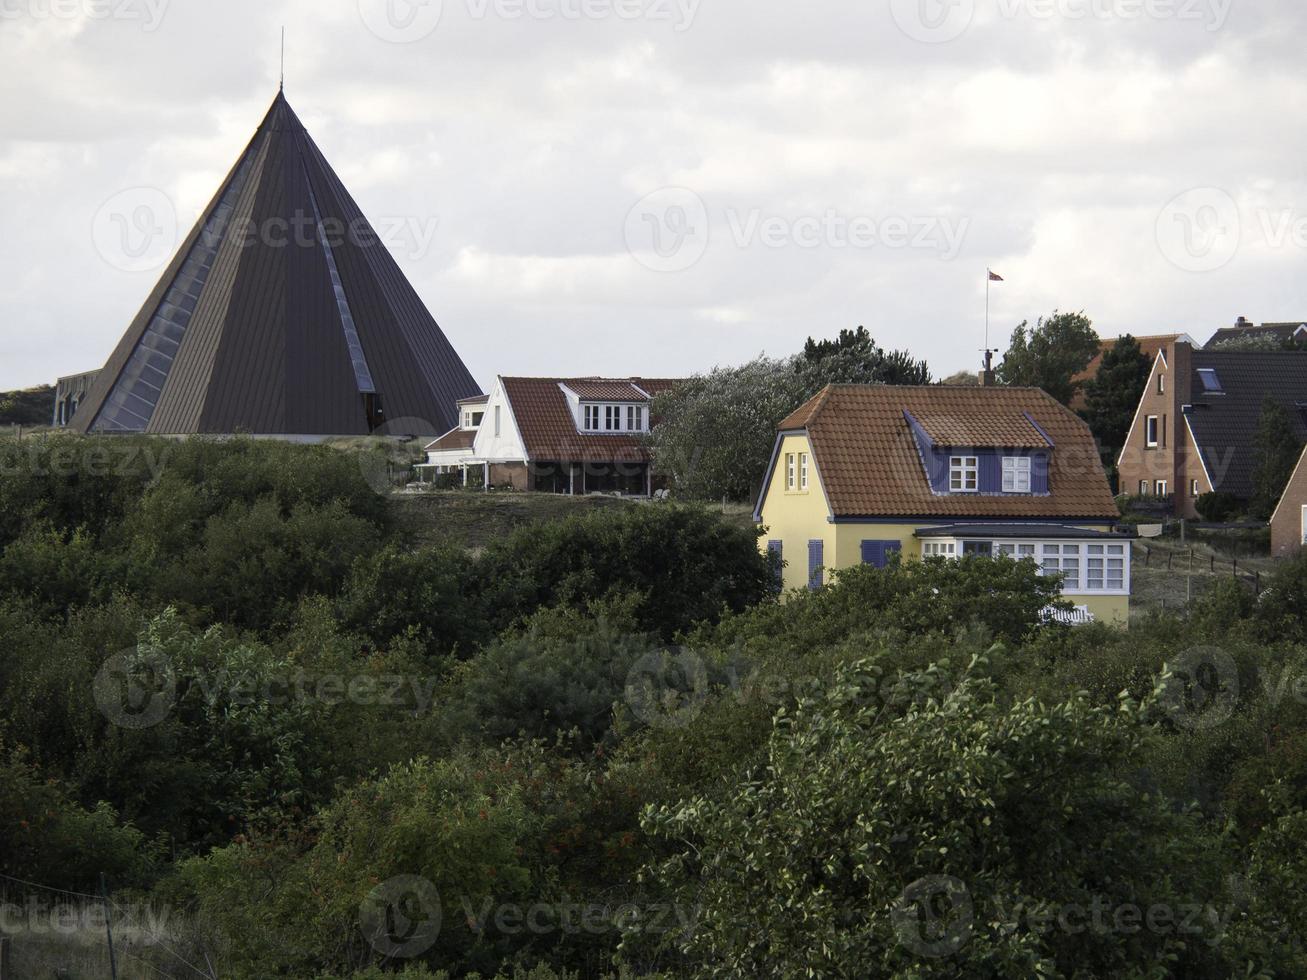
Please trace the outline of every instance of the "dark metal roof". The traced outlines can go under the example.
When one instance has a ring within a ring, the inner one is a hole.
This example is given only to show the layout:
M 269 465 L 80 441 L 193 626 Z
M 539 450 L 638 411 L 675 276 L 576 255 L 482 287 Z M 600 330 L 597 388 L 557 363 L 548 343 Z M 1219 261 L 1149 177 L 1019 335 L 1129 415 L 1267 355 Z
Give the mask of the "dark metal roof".
M 1128 541 L 1135 535 L 1126 533 L 1092 530 L 1066 525 L 1028 524 L 967 524 L 921 528 L 914 532 L 914 536 L 920 538 L 944 537 L 997 539 L 1006 538 L 1057 539 L 1110 539 Z
M 1192 407 L 1185 416 L 1192 431 L 1215 489 L 1244 497 L 1252 495 L 1252 475 L 1255 467 L 1254 443 L 1264 399 L 1268 397 L 1286 406 L 1299 441 L 1307 441 L 1307 414 L 1298 406 L 1307 401 L 1307 352 L 1280 351 L 1258 352 L 1195 351 L 1192 357 L 1190 386 Z M 1208 392 L 1198 374 L 1199 369 L 1214 369 L 1221 392 Z
M 265 119 L 138 313 L 76 414 L 71 427 L 81 431 L 144 431 L 153 433 L 366 434 L 370 428 L 363 397 L 371 381 L 387 420 L 406 419 L 405 431 L 421 435 L 443 434 L 457 424 L 456 400 L 480 394 L 480 388 L 286 100 L 279 92 Z

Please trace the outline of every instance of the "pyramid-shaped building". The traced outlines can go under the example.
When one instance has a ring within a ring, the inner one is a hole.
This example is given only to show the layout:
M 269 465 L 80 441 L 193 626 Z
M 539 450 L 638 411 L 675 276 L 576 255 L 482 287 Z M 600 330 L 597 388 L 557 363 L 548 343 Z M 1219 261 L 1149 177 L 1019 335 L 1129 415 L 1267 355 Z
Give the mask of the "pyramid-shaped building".
M 256 134 L 177 253 L 76 410 L 69 427 L 89 433 L 244 434 L 308 437 L 369 434 L 389 420 L 408 434 L 440 434 L 456 426 L 455 401 L 482 393 L 471 375 L 280 91 Z

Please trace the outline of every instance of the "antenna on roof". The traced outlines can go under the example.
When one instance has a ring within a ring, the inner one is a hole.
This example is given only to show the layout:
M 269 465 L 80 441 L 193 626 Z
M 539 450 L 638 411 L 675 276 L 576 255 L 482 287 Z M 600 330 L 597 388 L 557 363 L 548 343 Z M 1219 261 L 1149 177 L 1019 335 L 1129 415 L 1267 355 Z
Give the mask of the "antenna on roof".
M 281 31 L 281 64 L 279 88 L 279 92 L 284 92 L 285 68 L 285 28 L 283 24 Z

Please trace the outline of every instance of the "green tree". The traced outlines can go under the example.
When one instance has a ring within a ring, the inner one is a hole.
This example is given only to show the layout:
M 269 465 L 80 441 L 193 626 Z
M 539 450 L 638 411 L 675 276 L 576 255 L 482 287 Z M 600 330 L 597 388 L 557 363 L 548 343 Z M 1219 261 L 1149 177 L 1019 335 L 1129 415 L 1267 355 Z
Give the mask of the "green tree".
M 851 663 L 791 712 L 777 712 L 763 764 L 725 794 L 697 797 L 649 811 L 644 827 L 671 850 L 648 869 L 674 902 L 693 904 L 700 912 L 694 931 L 672 939 L 690 962 L 682 975 L 776 977 L 1144 976 L 1142 964 L 1166 962 L 1173 975 L 1212 977 L 1230 975 L 1218 923 L 1205 917 L 1196 937 L 1171 929 L 1111 928 L 1120 909 L 1221 905 L 1221 866 L 1212 836 L 1194 816 L 1123 777 L 1146 733 L 1130 705 L 1094 707 L 1082 695 L 1054 705 L 1027 699 L 1007 704 L 983 678 L 968 678 L 942 698 L 929 671 L 900 678 L 900 684 L 920 684 L 925 696 L 893 710 L 879 698 L 880 670 L 874 660 Z
M 974 370 L 961 370 L 941 380 L 939 383 L 943 385 L 956 386 L 980 386 L 981 380 L 978 372 Z
M 886 351 L 877 346 L 863 326 L 853 330 L 843 329 L 836 339 L 817 341 L 809 337 L 801 354 L 783 360 L 761 356 L 739 367 L 717 369 L 686 381 L 657 399 L 652 413 L 658 421 L 650 437 L 657 471 L 670 477 L 679 495 L 698 500 L 751 500 L 756 496 L 774 445 L 778 423 L 828 384 L 928 384 L 931 376 L 925 361 L 915 361 L 907 351 Z
M 792 368 L 793 362 L 761 356 L 739 367 L 717 368 L 705 375 L 695 376 L 656 398 L 652 413 L 657 422 L 650 436 L 657 472 L 670 477 L 678 495 L 697 500 L 749 500 L 763 477 L 776 437 L 777 424 L 812 395 L 807 378 Z
M 796 361 L 796 370 L 809 378 L 813 393 L 828 384 L 838 383 L 885 384 L 905 385 L 928 384 L 931 379 L 926 362 L 913 359 L 909 352 L 901 350 L 887 352 L 877 345 L 864 326 L 859 325 L 855 330 L 842 329 L 836 339 L 818 341 L 808 337 L 800 359 Z
M 1055 310 L 1048 318 L 1040 317 L 1033 329 L 1026 320 L 1017 326 L 1011 337 L 1009 348 L 998 368 L 998 378 L 1004 385 L 1040 387 L 1063 404 L 1070 404 L 1079 388 L 1074 376 L 1083 371 L 1099 350 L 1100 341 L 1092 326 L 1092 321 L 1083 313 L 1062 313 Z
M 1254 441 L 1253 495 L 1250 504 L 1250 515 L 1260 519 L 1269 519 L 1279 500 L 1302 452 L 1303 444 L 1299 441 L 1287 409 L 1282 404 L 1268 396 L 1263 402 Z
M 1085 384 L 1086 407 L 1083 414 L 1098 442 L 1105 459 L 1115 460 L 1124 443 L 1148 378 L 1151 365 L 1149 359 L 1132 336 L 1126 333 L 1105 351 L 1097 375 Z

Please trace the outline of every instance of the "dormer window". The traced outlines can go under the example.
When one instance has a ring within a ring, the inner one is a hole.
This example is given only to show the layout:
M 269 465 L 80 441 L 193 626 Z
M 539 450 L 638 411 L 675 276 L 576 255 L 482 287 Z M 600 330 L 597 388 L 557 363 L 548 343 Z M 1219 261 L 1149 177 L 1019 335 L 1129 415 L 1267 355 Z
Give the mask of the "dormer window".
M 479 427 L 484 417 L 484 411 L 474 411 L 466 408 L 463 412 L 463 429 L 475 429 Z
M 582 403 L 581 408 L 581 431 L 612 433 L 647 431 L 646 425 L 647 419 L 645 406 L 621 403 Z
M 978 491 L 978 460 L 976 456 L 951 456 L 949 470 L 949 486 L 951 492 L 960 493 L 974 493 Z
M 1002 457 L 1002 490 L 1006 493 L 1029 493 L 1031 489 L 1031 457 Z
M 1215 369 L 1209 368 L 1200 368 L 1197 371 L 1205 393 L 1223 393 L 1223 388 Z

